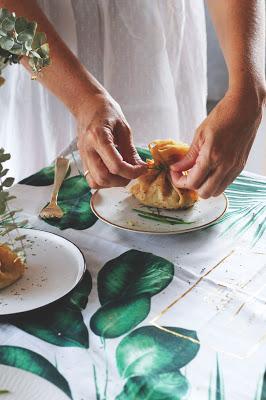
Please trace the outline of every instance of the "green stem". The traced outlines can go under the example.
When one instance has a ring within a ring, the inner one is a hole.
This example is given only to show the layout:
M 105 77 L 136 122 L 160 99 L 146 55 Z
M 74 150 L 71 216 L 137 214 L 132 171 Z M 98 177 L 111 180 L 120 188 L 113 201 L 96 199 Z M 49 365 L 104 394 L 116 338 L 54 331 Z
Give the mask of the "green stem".
M 179 222 L 169 221 L 161 218 L 155 217 L 139 214 L 138 215 L 139 217 L 150 220 L 156 221 L 164 224 L 173 225 L 181 225 L 184 223 Z
M 93 367 L 93 373 L 95 386 L 96 396 L 96 400 L 101 400 L 101 398 L 98 385 L 97 378 L 96 368 L 94 364 Z
M 172 225 L 191 224 L 195 221 L 189 222 L 187 222 L 179 218 L 172 217 L 168 216 L 161 215 L 149 212 L 146 212 L 139 209 L 133 209 L 133 211 L 137 212 L 139 216 L 145 219 L 153 220 L 159 222 Z
M 180 218 L 168 216 L 165 216 L 151 212 L 144 211 L 140 209 L 133 209 L 133 211 L 135 211 L 145 215 L 148 215 L 158 217 L 166 218 L 170 220 L 182 222 L 184 221 Z
M 106 350 L 106 342 L 104 337 L 103 339 L 104 352 L 105 358 L 105 383 L 104 392 L 104 396 L 103 400 L 106 400 L 107 391 L 108 381 L 108 360 Z

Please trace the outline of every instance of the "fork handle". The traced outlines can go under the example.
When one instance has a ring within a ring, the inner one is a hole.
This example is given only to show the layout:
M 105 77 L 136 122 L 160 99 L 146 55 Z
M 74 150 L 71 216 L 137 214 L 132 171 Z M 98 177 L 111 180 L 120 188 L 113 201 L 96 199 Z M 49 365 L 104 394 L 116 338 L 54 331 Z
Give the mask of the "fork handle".
M 70 162 L 69 160 L 65 158 L 60 157 L 56 159 L 55 170 L 54 185 L 51 197 L 51 202 L 56 202 L 59 190 L 63 182 L 69 167 Z

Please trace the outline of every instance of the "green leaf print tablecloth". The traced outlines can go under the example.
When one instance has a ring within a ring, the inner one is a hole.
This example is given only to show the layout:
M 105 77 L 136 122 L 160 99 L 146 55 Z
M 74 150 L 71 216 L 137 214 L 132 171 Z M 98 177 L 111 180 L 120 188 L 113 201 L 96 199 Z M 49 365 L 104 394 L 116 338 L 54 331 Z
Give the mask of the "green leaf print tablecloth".
M 54 384 L 72 400 L 266 400 L 266 179 L 246 173 L 241 174 L 226 192 L 231 206 L 220 222 L 204 230 L 186 234 L 162 237 L 136 234 L 115 229 L 98 221 L 91 211 L 89 205 L 91 191 L 73 162 L 70 174 L 65 181 L 59 194 L 59 202 L 66 214 L 61 221 L 42 222 L 37 215 L 49 197 L 53 175 L 53 167 L 45 169 L 14 187 L 12 191 L 17 197 L 13 205 L 22 209 L 31 227 L 50 231 L 69 239 L 81 249 L 86 259 L 87 271 L 79 285 L 67 296 L 41 310 L 2 319 L 0 326 L 0 364 L 16 367 L 38 375 Z

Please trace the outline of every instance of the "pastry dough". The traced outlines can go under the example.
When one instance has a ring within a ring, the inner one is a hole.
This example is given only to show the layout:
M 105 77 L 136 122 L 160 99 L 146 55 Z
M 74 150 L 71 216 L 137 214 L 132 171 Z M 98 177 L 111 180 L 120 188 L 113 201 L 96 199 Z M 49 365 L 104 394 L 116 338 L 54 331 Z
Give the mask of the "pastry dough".
M 21 259 L 6 245 L 0 245 L 0 290 L 12 284 L 20 278 L 23 274 L 25 270 L 25 265 Z
M 152 207 L 168 209 L 183 209 L 191 207 L 197 201 L 198 196 L 196 191 L 185 189 L 179 189 L 173 186 L 169 172 L 169 166 L 174 163 L 180 160 L 185 156 L 189 149 L 187 144 L 169 139 L 170 140 L 157 140 L 150 143 L 149 147 L 153 160 L 147 160 L 149 171 L 145 174 L 137 179 L 130 188 L 130 192 L 143 204 Z

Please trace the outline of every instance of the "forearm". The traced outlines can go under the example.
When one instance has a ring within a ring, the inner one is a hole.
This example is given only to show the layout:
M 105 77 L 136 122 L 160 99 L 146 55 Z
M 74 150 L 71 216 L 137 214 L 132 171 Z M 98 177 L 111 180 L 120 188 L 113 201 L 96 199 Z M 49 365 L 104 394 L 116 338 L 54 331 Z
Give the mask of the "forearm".
M 93 109 L 93 98 L 94 94 L 100 93 L 104 90 L 100 84 L 96 81 L 82 65 L 56 32 L 54 28 L 38 5 L 35 0 L 0 0 L 0 7 L 8 8 L 11 11 L 15 11 L 18 16 L 23 16 L 30 20 L 35 20 L 38 24 L 38 30 L 46 33 L 48 41 L 50 47 L 51 65 L 42 70 L 37 79 L 50 90 L 53 94 L 64 102 L 64 103 L 74 115 L 77 115 L 82 101 L 89 102 L 92 98 L 91 106 Z M 22 60 L 22 64 L 29 70 L 28 61 L 26 58 Z
M 238 88 L 245 87 L 252 88 L 263 93 L 265 89 L 265 4 L 264 0 L 207 0 L 209 10 L 214 24 L 227 66 L 229 75 L 229 88 Z

